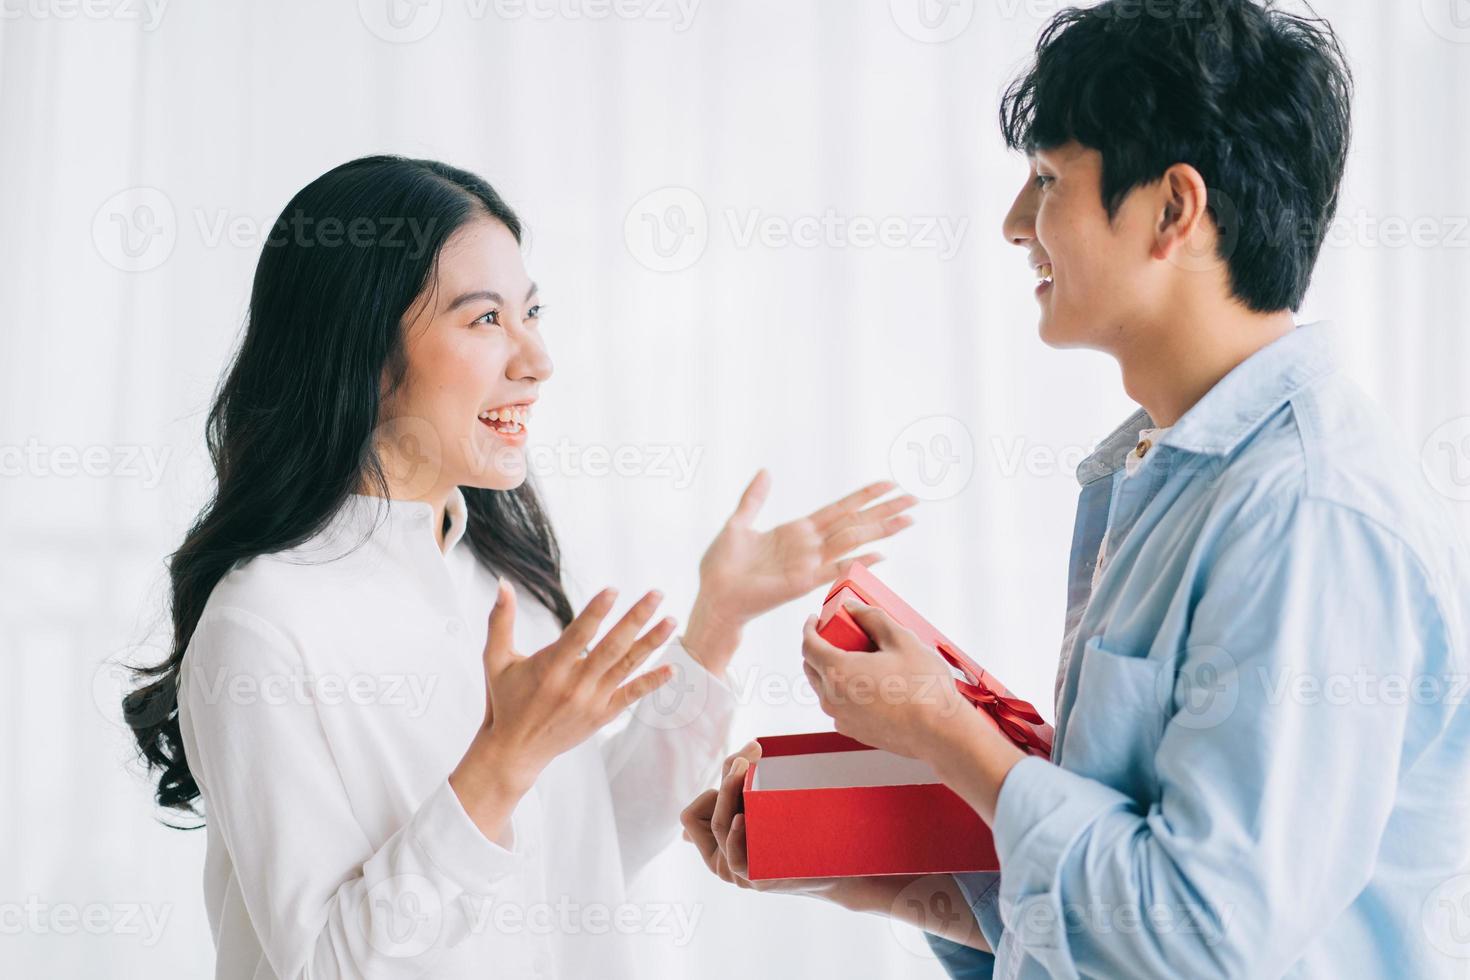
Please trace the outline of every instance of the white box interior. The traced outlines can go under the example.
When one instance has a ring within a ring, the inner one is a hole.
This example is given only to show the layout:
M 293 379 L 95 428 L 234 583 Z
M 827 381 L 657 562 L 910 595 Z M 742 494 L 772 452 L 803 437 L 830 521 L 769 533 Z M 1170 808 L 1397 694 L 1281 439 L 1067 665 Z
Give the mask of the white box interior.
M 940 779 L 928 763 L 880 750 L 872 749 L 769 757 L 758 760 L 752 790 L 812 789 L 922 784 L 939 783 Z

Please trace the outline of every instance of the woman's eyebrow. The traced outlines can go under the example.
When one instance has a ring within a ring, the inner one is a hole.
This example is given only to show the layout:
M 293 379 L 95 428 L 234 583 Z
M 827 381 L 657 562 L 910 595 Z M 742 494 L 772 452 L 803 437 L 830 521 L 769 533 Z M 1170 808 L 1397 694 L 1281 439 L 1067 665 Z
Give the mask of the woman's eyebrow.
M 450 312 L 468 303 L 478 300 L 486 300 L 503 305 L 505 301 L 499 293 L 492 290 L 479 290 L 466 293 L 459 296 L 446 308 L 446 312 Z M 533 281 L 524 298 L 528 300 L 537 293 L 538 285 Z

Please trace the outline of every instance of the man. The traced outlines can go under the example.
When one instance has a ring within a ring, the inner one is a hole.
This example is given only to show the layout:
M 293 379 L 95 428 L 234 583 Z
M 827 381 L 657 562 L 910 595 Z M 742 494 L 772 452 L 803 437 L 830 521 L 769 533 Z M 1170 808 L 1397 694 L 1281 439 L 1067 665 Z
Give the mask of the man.
M 1040 337 L 1051 346 L 1103 349 L 1118 360 L 1127 392 L 1143 407 L 1082 463 L 1051 761 L 1025 756 L 936 676 L 949 676 L 938 656 L 876 609 L 853 608 L 879 649 L 867 654 L 838 651 L 805 626 L 806 671 L 839 732 L 926 762 L 993 827 L 1000 874 L 756 883 L 760 888 L 810 892 L 852 908 L 904 916 L 929 931 L 954 976 L 1061 977 L 1464 977 L 1467 964 L 1437 917 L 1470 883 L 1470 770 L 1470 715 L 1458 683 L 1468 672 L 1465 554 L 1450 523 L 1373 407 L 1333 367 L 1331 327 L 1293 325 L 1337 201 L 1349 134 L 1350 76 L 1330 26 L 1241 0 L 1113 0 L 1059 13 L 1042 33 L 1034 66 L 1007 91 L 1000 117 L 1008 144 L 1027 153 L 1030 173 L 1003 226 L 1039 273 Z M 758 753 L 751 746 L 732 759 L 723 782 L 685 810 L 686 832 L 719 875 L 748 887 L 738 779 Z M 948 899 L 973 915 L 927 922 L 914 895 Z M 914 696 L 872 698 L 899 679 Z

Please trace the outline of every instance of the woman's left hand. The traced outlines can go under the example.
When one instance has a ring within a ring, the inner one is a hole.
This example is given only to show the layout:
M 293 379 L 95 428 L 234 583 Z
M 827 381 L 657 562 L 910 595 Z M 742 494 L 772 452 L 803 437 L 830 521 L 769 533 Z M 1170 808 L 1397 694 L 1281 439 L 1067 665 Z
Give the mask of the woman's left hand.
M 883 559 L 878 553 L 850 554 L 863 546 L 898 533 L 913 524 L 913 516 L 903 513 L 918 502 L 909 494 L 872 504 L 897 486 L 888 480 L 871 484 L 804 517 L 761 532 L 753 524 L 770 490 L 770 476 L 762 469 L 748 485 L 737 508 L 703 556 L 700 566 L 700 590 L 685 633 L 686 646 L 713 671 L 720 672 L 734 650 L 741 628 L 753 618 L 797 598 L 834 579 L 843 563 L 854 560 L 868 566 Z

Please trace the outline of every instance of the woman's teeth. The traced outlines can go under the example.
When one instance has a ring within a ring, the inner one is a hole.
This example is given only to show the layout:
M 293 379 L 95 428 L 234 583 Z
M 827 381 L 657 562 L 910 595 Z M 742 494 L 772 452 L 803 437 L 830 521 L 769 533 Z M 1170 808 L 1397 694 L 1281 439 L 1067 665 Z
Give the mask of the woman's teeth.
M 1051 283 L 1053 280 L 1053 269 L 1050 263 L 1039 265 L 1036 269 L 1038 283 Z
M 511 406 L 505 408 L 480 412 L 478 417 L 483 422 L 489 423 L 499 431 L 511 434 L 518 433 L 523 428 L 529 417 L 529 406 Z

